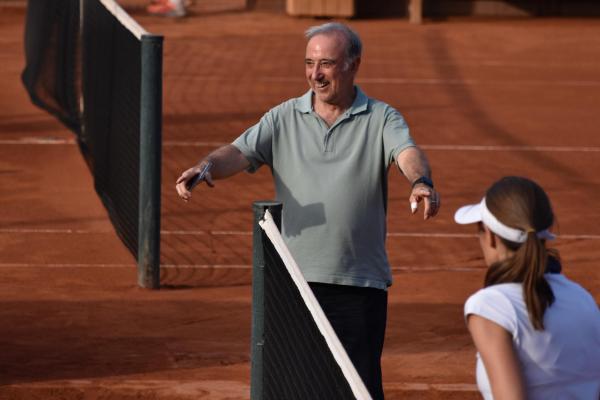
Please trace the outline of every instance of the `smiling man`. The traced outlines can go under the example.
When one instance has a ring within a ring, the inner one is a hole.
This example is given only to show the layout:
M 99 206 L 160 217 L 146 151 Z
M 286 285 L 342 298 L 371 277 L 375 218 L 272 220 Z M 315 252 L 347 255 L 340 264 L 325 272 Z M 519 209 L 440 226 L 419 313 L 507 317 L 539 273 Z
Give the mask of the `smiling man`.
M 204 179 L 208 186 L 214 186 L 214 180 L 225 178 L 244 170 L 252 173 L 265 164 L 271 168 L 278 200 L 283 202 L 282 233 L 286 243 L 350 357 L 374 399 L 383 399 L 380 362 L 387 318 L 387 289 L 393 282 L 385 247 L 387 199 L 387 177 L 390 166 L 395 163 L 412 186 L 407 200 L 414 215 L 419 203 L 424 203 L 424 220 L 436 216 L 440 205 L 439 195 L 434 189 L 429 165 L 425 156 L 410 136 L 407 124 L 397 110 L 383 102 L 367 97 L 354 82 L 360 66 L 362 46 L 359 36 L 344 24 L 328 23 L 308 29 L 306 33 L 305 73 L 310 88 L 303 96 L 286 101 L 267 112 L 258 123 L 247 130 L 231 144 L 215 150 L 193 167 L 183 172 L 176 182 L 176 190 L 184 201 L 191 199 L 191 193 L 185 184 L 201 171 L 208 169 Z

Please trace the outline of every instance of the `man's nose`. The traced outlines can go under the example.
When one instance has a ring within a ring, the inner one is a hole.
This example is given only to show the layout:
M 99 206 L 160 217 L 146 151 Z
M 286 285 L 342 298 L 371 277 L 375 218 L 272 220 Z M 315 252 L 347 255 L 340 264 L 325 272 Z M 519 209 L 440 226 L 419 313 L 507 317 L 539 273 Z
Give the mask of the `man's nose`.
M 311 71 L 311 79 L 316 80 L 321 79 L 323 75 L 321 69 L 320 64 L 318 63 L 316 63 L 313 67 Z

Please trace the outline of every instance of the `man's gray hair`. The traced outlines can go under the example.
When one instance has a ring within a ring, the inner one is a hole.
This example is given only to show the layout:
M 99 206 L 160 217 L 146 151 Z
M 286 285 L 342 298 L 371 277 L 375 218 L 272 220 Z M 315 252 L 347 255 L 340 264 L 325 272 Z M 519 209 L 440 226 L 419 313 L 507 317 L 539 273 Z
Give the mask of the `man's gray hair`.
M 359 35 L 345 24 L 334 22 L 330 22 L 307 29 L 305 33 L 306 38 L 309 40 L 318 35 L 325 34 L 340 33 L 345 37 L 347 42 L 346 53 L 347 61 L 352 62 L 361 56 L 362 50 L 362 43 Z

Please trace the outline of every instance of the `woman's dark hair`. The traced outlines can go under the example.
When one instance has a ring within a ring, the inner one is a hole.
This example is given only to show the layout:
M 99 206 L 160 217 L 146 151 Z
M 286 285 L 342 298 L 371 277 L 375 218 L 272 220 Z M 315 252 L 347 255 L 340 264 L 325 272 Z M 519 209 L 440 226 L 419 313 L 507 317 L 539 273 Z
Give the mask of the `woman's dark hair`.
M 554 222 L 554 216 L 548 196 L 538 184 L 526 178 L 509 176 L 501 179 L 492 185 L 486 193 L 486 206 L 499 221 L 508 226 L 527 232 L 527 240 L 523 243 L 517 243 L 500 238 L 505 245 L 514 252 L 514 256 L 491 265 L 487 272 L 485 279 L 485 286 L 503 283 L 515 282 L 522 284 L 524 297 L 530 320 L 535 329 L 540 330 L 544 329 L 543 319 L 545 311 L 554 301 L 554 295 L 550 286 L 544 277 L 549 257 L 559 258 L 558 251 L 546 248 L 545 240 L 537 237 L 537 232 L 550 228 Z

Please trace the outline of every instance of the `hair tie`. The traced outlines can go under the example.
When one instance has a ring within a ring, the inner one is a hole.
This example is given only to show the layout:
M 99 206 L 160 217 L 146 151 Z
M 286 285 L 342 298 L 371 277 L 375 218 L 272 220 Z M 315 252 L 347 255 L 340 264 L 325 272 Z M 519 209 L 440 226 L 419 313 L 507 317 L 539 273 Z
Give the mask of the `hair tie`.
M 498 220 L 488 209 L 486 203 L 486 198 L 484 197 L 479 204 L 471 205 L 462 207 L 455 213 L 455 221 L 460 224 L 464 224 L 476 222 L 481 222 L 487 226 L 491 231 L 502 238 L 515 243 L 522 243 L 526 242 L 530 233 L 535 233 L 538 239 L 549 240 L 555 239 L 555 235 L 550 232 L 548 228 L 537 231 L 533 228 L 521 229 L 508 226 Z

